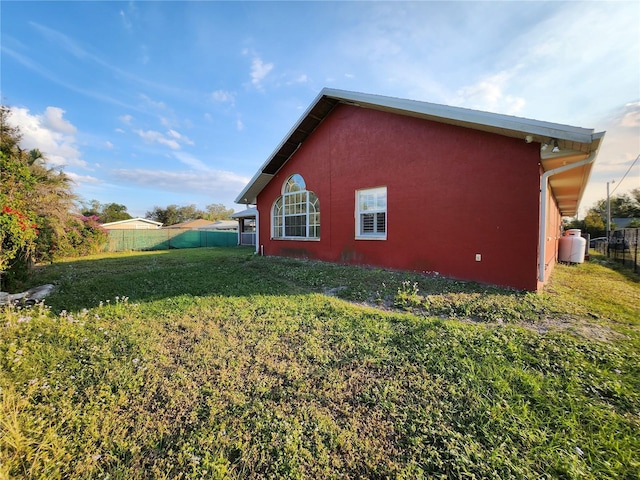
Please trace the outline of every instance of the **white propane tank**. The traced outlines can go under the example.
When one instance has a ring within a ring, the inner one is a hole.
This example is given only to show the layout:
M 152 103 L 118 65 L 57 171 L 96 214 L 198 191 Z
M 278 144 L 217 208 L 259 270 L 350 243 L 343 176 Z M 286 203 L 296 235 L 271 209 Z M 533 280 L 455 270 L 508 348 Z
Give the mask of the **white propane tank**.
M 586 240 L 581 237 L 581 229 L 570 229 L 565 232 L 563 237 L 559 238 L 558 257 L 559 262 L 576 264 L 584 262 L 586 249 Z

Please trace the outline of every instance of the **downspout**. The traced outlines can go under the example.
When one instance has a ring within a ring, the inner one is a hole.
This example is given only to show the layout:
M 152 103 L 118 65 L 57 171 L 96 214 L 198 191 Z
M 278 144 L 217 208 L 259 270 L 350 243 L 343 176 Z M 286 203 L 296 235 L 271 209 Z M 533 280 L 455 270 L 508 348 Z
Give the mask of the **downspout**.
M 255 238 L 255 254 L 258 254 L 259 252 L 259 211 L 256 204 L 256 222 L 255 231 L 256 229 Z
M 576 168 L 582 167 L 591 163 L 595 160 L 597 154 L 597 150 L 591 152 L 587 158 L 581 161 L 572 164 L 566 165 L 544 172 L 541 178 L 541 184 L 540 193 L 541 197 L 540 208 L 540 224 L 539 247 L 539 264 L 538 281 L 544 282 L 546 266 L 546 220 L 548 180 L 551 176 Z

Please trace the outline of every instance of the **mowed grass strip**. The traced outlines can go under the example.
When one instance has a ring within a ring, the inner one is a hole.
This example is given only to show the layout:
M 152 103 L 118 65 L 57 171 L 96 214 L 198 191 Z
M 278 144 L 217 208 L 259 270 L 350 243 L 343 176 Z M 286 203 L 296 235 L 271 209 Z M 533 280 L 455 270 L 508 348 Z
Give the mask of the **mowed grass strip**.
M 56 282 L 57 289 L 44 306 L 23 309 L 5 308 L 0 315 L 0 478 L 429 478 L 639 478 L 640 472 L 639 283 L 609 267 L 605 259 L 576 267 L 558 266 L 545 294 L 526 294 L 428 276 L 286 259 L 254 257 L 249 250 L 229 248 L 102 256 L 53 264 L 39 271 L 34 283 Z M 610 335 L 591 335 L 606 330 Z

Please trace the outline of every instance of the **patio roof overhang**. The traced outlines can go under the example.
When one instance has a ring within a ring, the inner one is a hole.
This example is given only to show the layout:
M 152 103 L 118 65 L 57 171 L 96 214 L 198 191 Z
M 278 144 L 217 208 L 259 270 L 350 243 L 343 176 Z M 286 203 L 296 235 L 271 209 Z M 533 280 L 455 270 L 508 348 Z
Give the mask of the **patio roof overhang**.
M 288 160 L 339 103 L 405 115 L 521 139 L 528 143 L 537 143 L 541 145 L 541 164 L 544 171 L 581 161 L 597 152 L 605 132 L 595 133 L 593 129 L 588 129 L 499 114 L 424 102 L 324 88 L 234 201 L 241 204 L 256 204 L 257 196 Z M 575 216 L 594 162 L 587 164 L 550 177 L 549 183 L 563 216 Z

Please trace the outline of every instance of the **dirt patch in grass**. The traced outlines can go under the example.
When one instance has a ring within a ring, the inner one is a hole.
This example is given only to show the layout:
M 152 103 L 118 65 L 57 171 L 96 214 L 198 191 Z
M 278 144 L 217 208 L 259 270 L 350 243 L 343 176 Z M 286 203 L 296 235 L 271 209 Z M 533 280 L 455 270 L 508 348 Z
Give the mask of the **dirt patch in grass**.
M 612 329 L 607 326 L 595 323 L 583 318 L 567 317 L 546 317 L 537 322 L 523 322 L 518 325 L 541 334 L 545 334 L 551 332 L 567 332 L 590 340 L 594 340 L 602 342 L 610 342 L 627 338 L 623 334 Z
M 494 320 L 473 316 L 463 316 L 453 317 L 449 315 L 434 315 L 420 305 L 411 308 L 399 307 L 395 304 L 393 297 L 382 300 L 369 299 L 364 301 L 345 300 L 352 304 L 371 308 L 386 312 L 408 312 L 420 316 L 432 316 L 443 319 L 454 319 L 465 323 L 482 324 L 489 326 L 500 326 L 508 324 L 522 327 L 540 334 L 555 333 L 562 332 L 571 334 L 579 338 L 604 342 L 610 342 L 626 339 L 625 335 L 609 327 L 580 316 L 558 315 L 552 315 L 531 311 L 528 319 L 521 319 L 507 318 Z M 334 297 L 341 297 L 340 293 L 349 288 L 343 285 L 335 288 L 325 288 L 323 294 Z

